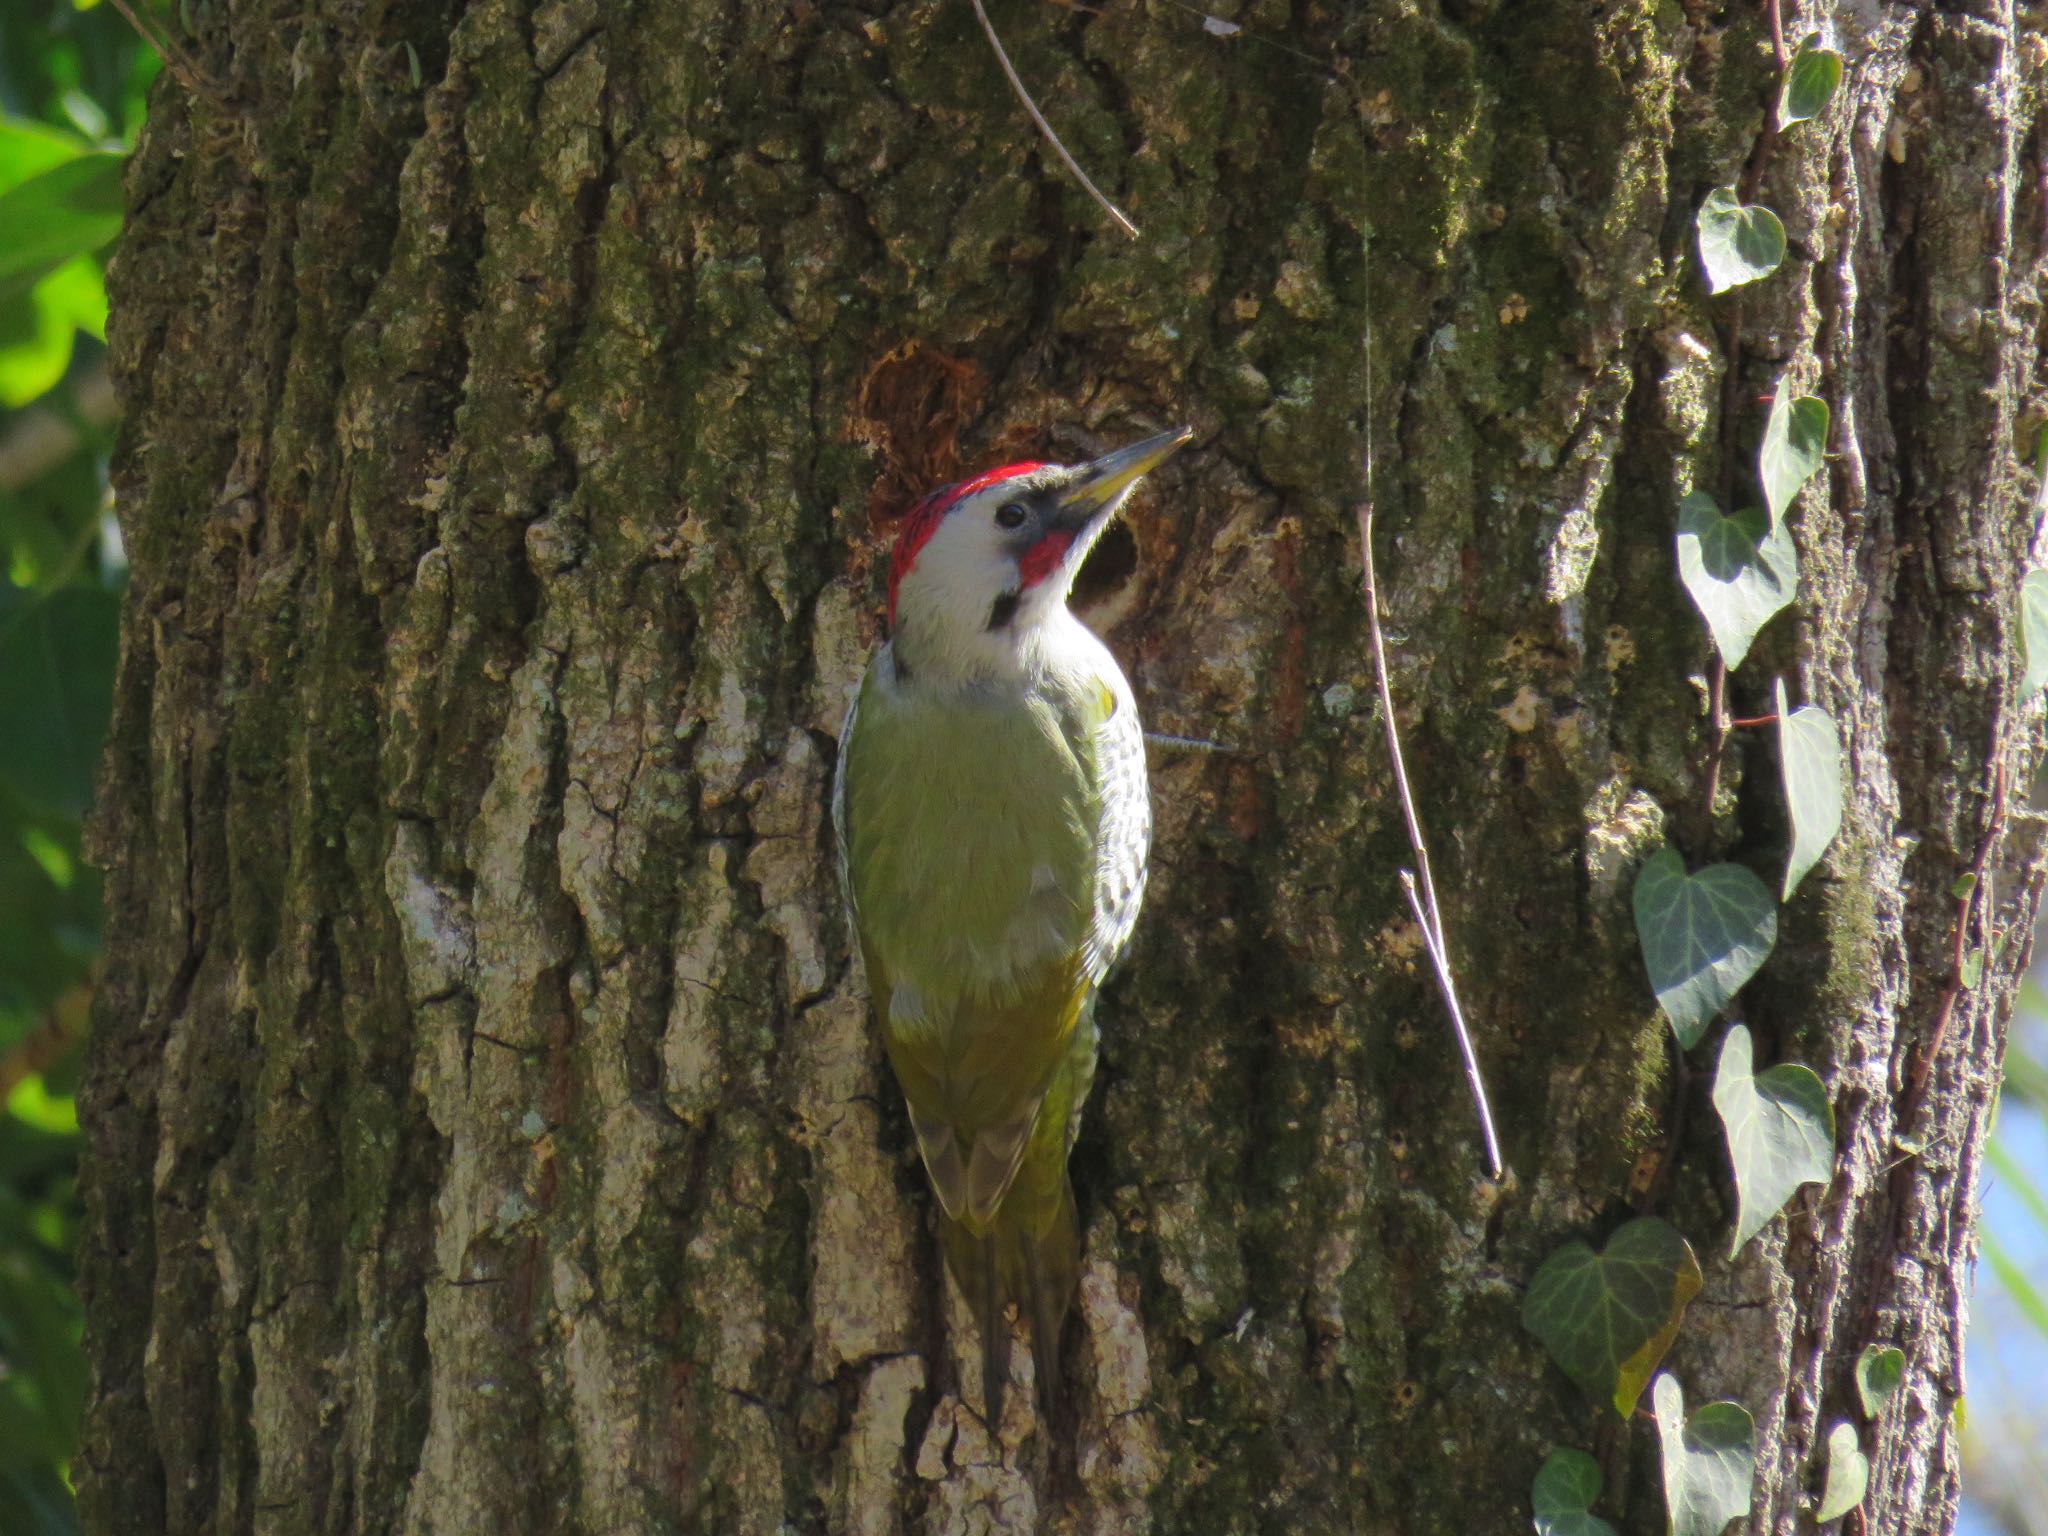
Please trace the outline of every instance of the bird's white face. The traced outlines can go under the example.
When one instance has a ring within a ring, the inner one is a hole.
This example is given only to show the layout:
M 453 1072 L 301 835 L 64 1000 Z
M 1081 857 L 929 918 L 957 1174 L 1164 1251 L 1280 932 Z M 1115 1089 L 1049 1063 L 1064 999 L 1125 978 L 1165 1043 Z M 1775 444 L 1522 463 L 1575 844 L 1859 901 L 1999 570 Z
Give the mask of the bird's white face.
M 899 667 L 949 681 L 976 681 L 1018 674 L 1030 666 L 1032 649 L 1045 625 L 1063 614 L 1075 575 L 1095 543 L 1143 475 L 1179 448 L 1192 434 L 1185 429 L 1156 437 L 1079 467 L 1035 464 L 1013 465 L 936 493 L 908 516 L 899 537 L 891 579 L 892 618 Z
M 944 635 L 950 643 L 1018 633 L 1045 618 L 1069 593 L 1074 573 L 1107 522 L 1111 508 L 1084 519 L 1062 517 L 1057 492 L 1075 473 L 1063 465 L 1029 466 L 957 498 L 938 517 L 897 583 L 897 627 Z

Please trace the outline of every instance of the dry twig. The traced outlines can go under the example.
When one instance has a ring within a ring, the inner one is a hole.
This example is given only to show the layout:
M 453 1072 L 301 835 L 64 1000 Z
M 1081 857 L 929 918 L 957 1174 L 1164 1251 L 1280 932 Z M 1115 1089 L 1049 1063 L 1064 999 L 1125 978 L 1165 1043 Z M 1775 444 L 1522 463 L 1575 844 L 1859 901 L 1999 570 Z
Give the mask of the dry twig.
M 212 83 L 191 57 L 171 35 L 167 28 L 160 32 L 151 26 L 145 24 L 137 10 L 126 0 L 112 0 L 114 7 L 136 33 L 160 55 L 171 74 L 188 90 L 205 98 L 224 111 L 230 110 L 225 97 Z
M 1458 1044 L 1478 1118 L 1490 1173 L 1497 1180 L 1505 1171 L 1483 1079 L 1456 990 L 1440 910 L 1425 843 L 1406 772 L 1388 678 L 1372 548 L 1373 509 L 1369 494 L 1356 511 L 1361 539 L 1362 582 L 1366 599 L 1378 694 L 1393 773 L 1419 875 L 1404 868 L 1400 873 L 1401 886 L 1420 928 Z
M 1010 59 L 991 23 L 981 0 L 973 0 L 974 9 L 984 31 L 1012 88 L 1034 123 L 1073 176 L 1126 233 L 1134 239 L 1139 236 L 1139 230 L 1129 218 L 1101 192 L 1068 151 L 1036 105 Z

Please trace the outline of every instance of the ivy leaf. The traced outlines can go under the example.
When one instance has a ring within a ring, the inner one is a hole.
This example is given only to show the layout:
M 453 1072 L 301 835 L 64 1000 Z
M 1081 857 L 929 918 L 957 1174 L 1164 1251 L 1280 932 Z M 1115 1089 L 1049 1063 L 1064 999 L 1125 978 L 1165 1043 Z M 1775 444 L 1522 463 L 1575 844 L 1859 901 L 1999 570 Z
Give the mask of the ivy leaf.
M 1824 1523 L 1838 1519 L 1862 1503 L 1867 1490 L 1869 1470 L 1868 1460 L 1861 1451 L 1854 1426 L 1845 1421 L 1836 1424 L 1830 1432 L 1828 1440 L 1828 1460 L 1823 1495 L 1815 1516 L 1817 1522 Z
M 1754 1466 L 1754 1425 L 1750 1414 L 1738 1404 L 1726 1402 L 1707 1403 L 1686 1419 L 1680 1385 L 1670 1373 L 1657 1377 L 1653 1399 L 1658 1426 L 1670 1536 L 1718 1536 L 1730 1520 L 1749 1513 Z
M 2021 694 L 2030 696 L 2048 685 L 2048 569 L 2037 569 L 2027 572 L 2022 584 L 2023 645 L 2025 664 Z
M 1789 397 L 1789 379 L 1782 376 L 1776 389 L 1759 454 L 1759 469 L 1770 520 L 1775 527 L 1802 487 L 1823 465 L 1830 420 L 1829 408 L 1824 400 L 1811 396 Z
M 1825 1085 L 1808 1066 L 1786 1062 L 1754 1075 L 1751 1037 L 1745 1025 L 1732 1025 L 1723 1043 L 1712 1099 L 1723 1123 L 1736 1184 L 1738 1211 L 1730 1257 L 1776 1215 L 1799 1187 L 1807 1183 L 1828 1183 L 1832 1177 L 1834 1156 L 1834 1120 Z
M 1547 1258 L 1533 1279 L 1523 1305 L 1522 1322 L 1567 1373 L 1589 1396 L 1611 1403 L 1622 1418 L 1629 1417 L 1641 1392 L 1675 1337 L 1686 1306 L 1701 1287 L 1701 1271 L 1689 1245 L 1677 1230 L 1657 1217 L 1632 1219 L 1612 1235 L 1602 1253 L 1577 1240 Z
M 1532 1484 L 1533 1521 L 1538 1536 L 1615 1536 L 1614 1529 L 1608 1522 L 1590 1513 L 1590 1506 L 1599 1497 L 1604 1481 L 1597 1462 L 1587 1453 L 1574 1449 L 1558 1449 L 1547 1458 Z
M 1665 846 L 1647 860 L 1637 878 L 1633 895 L 1634 920 L 1651 984 L 1682 1045 L 1689 1049 L 1698 1042 L 1710 1022 L 1762 965 L 1775 945 L 1777 908 L 1762 881 L 1741 865 L 1717 864 L 1688 877 L 1679 854 Z
M 1788 713 L 1785 687 L 1781 679 L 1776 684 L 1781 774 L 1793 834 L 1780 898 L 1788 900 L 1804 875 L 1812 869 L 1839 831 L 1843 810 L 1840 737 L 1831 716 L 1814 705 Z
M 1691 492 L 1681 502 L 1676 549 L 1681 579 L 1709 627 L 1727 668 L 1739 667 L 1755 637 L 1767 621 L 1791 602 L 1798 580 L 1796 549 L 1788 528 L 1772 521 L 1763 510 L 1749 507 L 1724 517 L 1712 497 L 1704 492 Z
M 1711 293 L 1716 293 L 1769 276 L 1781 264 L 1786 250 L 1786 237 L 1781 221 L 1767 206 L 1741 204 L 1733 186 L 1712 191 L 1702 205 L 1696 220 L 1699 249 Z
M 1815 118 L 1827 107 L 1842 79 L 1844 66 L 1841 54 L 1819 46 L 1819 34 L 1815 32 L 1802 41 L 1785 75 L 1779 106 L 1779 120 L 1785 126 Z

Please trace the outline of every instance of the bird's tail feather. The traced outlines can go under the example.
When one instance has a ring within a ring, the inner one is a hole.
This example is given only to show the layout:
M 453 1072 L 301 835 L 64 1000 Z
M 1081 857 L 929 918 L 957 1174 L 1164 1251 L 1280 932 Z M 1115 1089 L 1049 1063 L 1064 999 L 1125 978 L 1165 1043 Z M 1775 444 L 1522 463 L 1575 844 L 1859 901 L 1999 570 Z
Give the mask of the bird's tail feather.
M 984 1417 L 992 1428 L 999 1426 L 1009 1370 L 1010 1338 L 1006 1309 L 1014 1302 L 1030 1328 L 1036 1386 L 1042 1415 L 1050 1419 L 1059 1396 L 1059 1344 L 1066 1314 L 1078 1281 L 1078 1234 L 1072 1188 L 1062 1169 L 1055 1198 L 1036 1211 L 1028 1199 L 1006 1199 L 985 1232 L 977 1236 L 964 1223 L 944 1218 L 942 1237 L 948 1263 L 963 1295 L 973 1308 L 981 1347 Z
M 981 1348 L 983 1399 L 986 1419 L 992 1430 L 999 1430 L 1004 1388 L 1008 1374 L 1010 1343 L 1001 1278 L 1001 1260 L 997 1233 L 992 1229 L 979 1240 L 977 1260 L 980 1271 L 976 1278 L 976 1323 Z

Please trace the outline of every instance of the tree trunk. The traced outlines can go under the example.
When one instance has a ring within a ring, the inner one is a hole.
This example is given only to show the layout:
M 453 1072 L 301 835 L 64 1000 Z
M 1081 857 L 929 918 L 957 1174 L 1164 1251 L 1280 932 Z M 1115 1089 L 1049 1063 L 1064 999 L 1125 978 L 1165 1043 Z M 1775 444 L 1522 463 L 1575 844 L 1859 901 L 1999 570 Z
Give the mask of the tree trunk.
M 1697 273 L 1692 212 L 1755 154 L 1777 79 L 1760 7 L 1572 0 L 1224 4 L 1229 37 L 1176 4 L 991 5 L 1021 72 L 1073 150 L 1143 226 L 1135 243 L 1112 229 L 1028 129 L 964 0 L 293 6 L 200 5 L 189 50 L 219 102 L 162 81 L 133 169 L 112 326 L 127 425 L 114 476 L 134 575 L 96 837 L 110 911 L 88 1086 L 86 1288 L 95 1383 L 78 1479 L 89 1532 L 1457 1532 L 1526 1529 L 1531 1476 L 1554 1445 L 1597 1451 L 1617 1524 L 1663 1529 L 1654 1428 L 1603 1417 L 1520 1326 L 1521 1295 L 1546 1256 L 1650 1203 L 1691 1238 L 1707 1276 L 1668 1360 L 1692 1399 L 1737 1398 L 1758 1420 L 1752 1531 L 1804 1529 L 1864 1345 L 1903 1347 L 1905 1390 L 1864 1434 L 1873 1532 L 1949 1529 L 1978 1158 L 2041 875 L 2022 809 L 2040 718 L 2020 692 L 2018 585 L 2034 538 L 2021 418 L 2040 363 L 2040 202 L 2029 140 L 2047 48 L 2011 3 L 1800 5 L 1786 37 L 1828 28 L 1850 65 L 1835 107 L 1750 162 L 1794 242 L 1775 278 L 1709 301 Z M 941 1277 L 928 1196 L 870 1026 L 828 862 L 833 733 L 879 626 L 874 561 L 905 493 L 1020 450 L 1068 459 L 1186 419 L 1201 433 L 1090 567 L 1089 597 L 1154 730 L 1224 740 L 1231 752 L 1156 751 L 1153 886 L 1130 958 L 1102 1004 L 1103 1062 L 1075 1161 L 1085 1247 L 1065 1424 L 1039 1427 L 1023 1392 L 995 1440 L 963 1401 L 972 1331 Z M 1760 1058 L 1809 1061 L 1834 1098 L 1838 1168 L 1730 1263 L 1728 1179 L 1704 1044 L 1677 1083 L 1629 915 L 1635 866 L 1662 839 L 1778 877 L 1786 836 L 1771 732 L 1735 732 L 1708 807 L 1707 639 L 1673 566 L 1680 494 L 1744 489 L 1766 398 L 1783 373 L 1834 407 L 1830 462 L 1794 512 L 1802 588 L 1730 683 L 1733 714 L 1767 713 L 1774 674 L 1841 723 L 1852 789 L 1842 835 L 1781 914 L 1777 953 L 1743 997 Z M 1393 693 L 1511 1175 L 1486 1179 L 1462 1076 L 1395 872 L 1411 861 L 1375 714 L 1354 517 L 1370 420 Z M 1958 949 L 1956 879 L 1985 849 L 1989 963 L 1936 1036 Z

